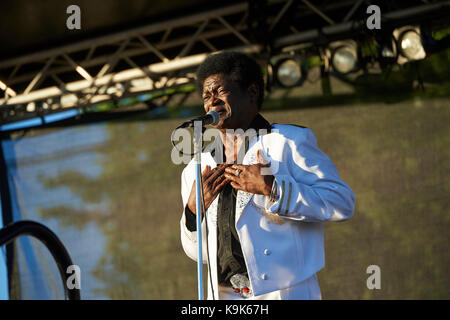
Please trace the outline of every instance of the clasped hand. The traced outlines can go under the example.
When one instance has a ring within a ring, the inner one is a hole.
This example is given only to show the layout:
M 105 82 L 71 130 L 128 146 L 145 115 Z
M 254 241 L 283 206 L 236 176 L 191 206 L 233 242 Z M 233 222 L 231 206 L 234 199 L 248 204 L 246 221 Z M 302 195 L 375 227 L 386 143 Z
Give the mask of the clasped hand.
M 203 189 L 203 194 L 205 205 L 205 210 L 207 210 L 211 204 L 228 182 L 234 189 L 243 191 L 254 194 L 270 195 L 272 184 L 274 179 L 273 175 L 262 175 L 262 167 L 269 167 L 270 165 L 264 162 L 259 150 L 257 156 L 259 163 L 251 165 L 231 164 L 222 163 L 213 169 L 209 166 L 206 166 L 202 173 Z M 196 214 L 196 200 L 195 181 L 194 181 L 188 201 L 187 205 L 192 212 Z M 237 170 L 239 170 L 239 174 L 236 175 Z

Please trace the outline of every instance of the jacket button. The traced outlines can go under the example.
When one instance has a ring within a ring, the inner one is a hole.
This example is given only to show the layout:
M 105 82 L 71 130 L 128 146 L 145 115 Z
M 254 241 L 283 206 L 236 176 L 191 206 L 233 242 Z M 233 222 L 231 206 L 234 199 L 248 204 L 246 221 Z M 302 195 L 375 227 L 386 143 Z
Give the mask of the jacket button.
M 263 273 L 262 275 L 261 273 L 261 279 L 263 280 L 267 280 L 268 278 L 267 274 Z
M 265 249 L 264 251 L 264 255 L 268 256 L 269 254 L 270 256 L 271 252 L 269 249 Z

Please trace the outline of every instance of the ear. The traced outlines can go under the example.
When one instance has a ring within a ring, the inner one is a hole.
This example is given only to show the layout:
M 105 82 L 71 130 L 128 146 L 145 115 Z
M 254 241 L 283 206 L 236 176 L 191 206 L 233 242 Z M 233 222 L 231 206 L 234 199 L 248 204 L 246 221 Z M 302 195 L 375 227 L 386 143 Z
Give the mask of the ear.
M 248 91 L 247 89 L 251 102 L 252 101 L 256 106 L 258 98 L 259 94 L 259 90 L 255 83 L 253 83 L 248 87 Z

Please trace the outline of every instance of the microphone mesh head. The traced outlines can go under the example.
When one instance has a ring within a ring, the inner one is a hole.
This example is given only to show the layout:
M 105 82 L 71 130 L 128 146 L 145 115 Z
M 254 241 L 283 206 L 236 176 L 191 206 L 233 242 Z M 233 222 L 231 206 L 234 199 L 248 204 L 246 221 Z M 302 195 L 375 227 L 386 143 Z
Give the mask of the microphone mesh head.
M 213 122 L 210 124 L 213 125 L 213 126 L 218 124 L 220 119 L 220 114 L 217 112 L 213 110 L 212 110 L 207 113 L 207 114 L 211 116 L 213 118 Z

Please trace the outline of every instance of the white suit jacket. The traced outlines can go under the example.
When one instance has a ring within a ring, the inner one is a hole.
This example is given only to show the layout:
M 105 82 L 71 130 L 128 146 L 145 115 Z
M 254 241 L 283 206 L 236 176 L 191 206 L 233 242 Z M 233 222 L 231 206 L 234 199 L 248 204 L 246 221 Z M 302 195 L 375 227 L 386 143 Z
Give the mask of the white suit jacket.
M 318 148 L 314 134 L 311 129 L 288 125 L 273 124 L 271 133 L 253 138 L 243 160 L 243 164 L 257 164 L 257 151 L 261 149 L 267 160 L 271 161 L 271 169 L 277 185 L 279 198 L 276 202 L 270 202 L 267 196 L 250 194 L 242 191 L 237 191 L 236 216 L 236 228 L 240 241 L 251 285 L 254 295 L 258 295 L 289 288 L 307 279 L 324 267 L 323 221 L 342 221 L 351 217 L 354 211 L 355 197 L 350 187 L 340 179 L 338 172 L 329 157 Z M 212 281 L 216 299 L 218 290 L 217 269 L 217 197 L 207 210 L 209 262 L 211 271 L 208 280 L 208 299 L 212 298 L 210 285 Z M 187 256 L 196 261 L 197 257 L 197 231 L 191 232 L 186 228 L 184 211 L 180 222 L 182 246 Z M 195 165 L 192 160 L 182 172 L 182 193 L 183 207 L 186 206 L 195 177 Z M 211 154 L 204 152 L 202 156 L 202 172 L 207 164 L 213 168 L 217 165 Z M 202 222 L 203 247 L 203 261 L 207 263 L 205 218 Z

